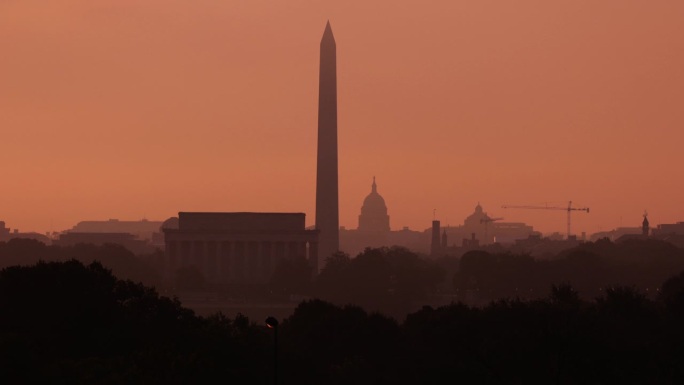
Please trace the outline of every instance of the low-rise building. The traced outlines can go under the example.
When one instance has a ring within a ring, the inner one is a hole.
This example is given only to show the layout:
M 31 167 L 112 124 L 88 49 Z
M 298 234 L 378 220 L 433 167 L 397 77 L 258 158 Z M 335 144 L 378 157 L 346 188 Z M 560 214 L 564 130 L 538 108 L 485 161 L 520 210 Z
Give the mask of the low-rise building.
M 166 246 L 165 250 L 167 279 L 171 279 L 179 268 L 194 266 L 203 274 L 207 283 L 217 285 L 264 284 L 268 282 L 279 261 L 285 258 L 302 257 L 308 260 L 314 272 L 318 270 L 318 230 L 306 230 L 305 225 L 305 213 L 265 213 L 243 212 L 224 213 L 216 212 L 180 212 L 178 218 L 171 218 L 162 225 Z

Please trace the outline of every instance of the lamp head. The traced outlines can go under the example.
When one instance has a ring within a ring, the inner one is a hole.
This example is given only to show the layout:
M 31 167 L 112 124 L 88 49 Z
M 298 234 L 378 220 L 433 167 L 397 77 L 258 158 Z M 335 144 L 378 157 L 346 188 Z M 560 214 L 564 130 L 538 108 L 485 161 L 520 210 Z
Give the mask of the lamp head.
M 266 324 L 268 328 L 274 329 L 277 328 L 278 324 L 278 320 L 276 318 L 272 317 L 268 317 L 265 321 Z

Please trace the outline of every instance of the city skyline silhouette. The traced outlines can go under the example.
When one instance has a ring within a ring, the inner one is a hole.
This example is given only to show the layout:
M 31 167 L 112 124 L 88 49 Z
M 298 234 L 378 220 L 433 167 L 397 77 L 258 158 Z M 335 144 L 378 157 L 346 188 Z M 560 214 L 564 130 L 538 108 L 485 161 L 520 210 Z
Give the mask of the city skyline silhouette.
M 208 383 L 285 384 L 600 383 L 605 384 L 684 383 L 680 358 L 684 335 L 684 210 L 680 195 L 684 185 L 675 168 L 683 162 L 684 76 L 683 2 L 497 0 L 472 2 L 434 1 L 218 1 L 25 0 L 0 2 L 0 161 L 3 165 L 0 221 L 0 371 L 9 383 Z
M 429 9 L 411 1 L 390 9 L 385 1 L 367 5 L 306 5 L 307 12 L 274 3 L 269 7 L 206 3 L 189 5 L 98 3 L 72 1 L 35 7 L 29 2 L 0 4 L 0 36 L 6 56 L 1 65 L 0 122 L 4 130 L 0 161 L 4 163 L 3 221 L 24 231 L 59 231 L 87 219 L 165 219 L 181 211 L 305 211 L 310 225 L 314 219 L 318 43 L 325 20 L 332 20 L 338 45 L 340 224 L 353 229 L 371 176 L 379 176 L 394 228 L 428 229 L 434 208 L 443 225 L 456 224 L 480 201 L 492 215 L 527 223 L 544 232 L 564 231 L 564 213 L 502 212 L 502 204 L 540 205 L 572 202 L 592 208 L 592 214 L 573 216 L 574 233 L 608 230 L 620 226 L 639 226 L 643 209 L 648 209 L 653 224 L 680 222 L 684 216 L 678 193 L 684 185 L 669 169 L 684 160 L 680 148 L 683 117 L 679 104 L 684 83 L 680 73 L 684 58 L 677 16 L 684 6 L 674 2 L 643 5 L 615 2 L 553 5 L 530 0 L 512 4 L 454 4 L 444 1 Z

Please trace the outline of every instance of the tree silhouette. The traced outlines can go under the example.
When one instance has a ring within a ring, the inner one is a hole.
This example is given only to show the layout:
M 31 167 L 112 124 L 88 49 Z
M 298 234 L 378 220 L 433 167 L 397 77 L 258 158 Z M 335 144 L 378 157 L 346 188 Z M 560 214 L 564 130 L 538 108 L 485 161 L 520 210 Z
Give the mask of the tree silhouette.
M 155 290 L 134 282 L 118 280 L 98 262 L 86 266 L 73 260 L 65 262 L 42 262 L 30 267 L 20 266 L 5 268 L 0 273 L 0 358 L 0 373 L 7 373 L 20 382 L 71 383 L 208 383 L 218 376 L 234 381 L 256 383 L 268 377 L 264 373 L 265 350 L 261 341 L 266 337 L 260 328 L 218 316 L 208 319 L 197 318 L 192 311 L 182 307 L 178 301 L 158 296 Z
M 344 254 L 338 254 L 329 259 L 316 281 L 314 294 L 318 297 L 339 304 L 352 303 L 370 310 L 380 310 L 389 314 L 398 315 L 403 314 L 435 292 L 444 279 L 443 271 L 436 263 L 423 259 L 407 249 L 400 247 L 385 248 L 368 248 L 354 259 Z
M 292 258 L 285 258 L 279 261 L 271 277 L 269 284 L 271 291 L 276 297 L 285 298 L 292 294 L 305 295 L 310 294 L 311 288 L 311 282 L 312 270 L 306 258 L 302 257 L 296 257 Z

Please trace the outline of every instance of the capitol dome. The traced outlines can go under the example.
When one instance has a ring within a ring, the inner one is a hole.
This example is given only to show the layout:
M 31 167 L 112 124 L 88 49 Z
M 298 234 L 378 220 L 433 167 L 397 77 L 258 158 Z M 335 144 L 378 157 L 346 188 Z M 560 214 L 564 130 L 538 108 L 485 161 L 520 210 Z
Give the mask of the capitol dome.
M 386 232 L 390 231 L 388 211 L 383 197 L 378 194 L 376 182 L 374 176 L 371 192 L 364 200 L 359 219 L 359 223 L 358 230 L 363 231 L 373 231 Z

